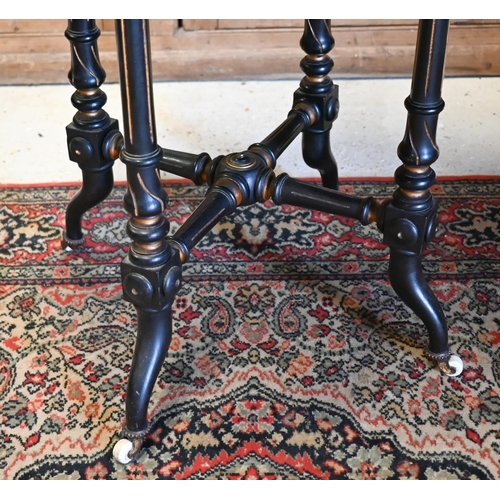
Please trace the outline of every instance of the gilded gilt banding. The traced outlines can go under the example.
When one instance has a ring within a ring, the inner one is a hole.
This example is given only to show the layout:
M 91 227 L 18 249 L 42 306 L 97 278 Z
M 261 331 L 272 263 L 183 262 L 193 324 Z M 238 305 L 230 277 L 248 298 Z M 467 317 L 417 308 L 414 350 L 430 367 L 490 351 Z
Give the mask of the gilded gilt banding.
M 137 200 L 135 195 L 133 191 L 131 183 L 129 181 L 128 185 L 128 189 L 130 193 L 132 199 L 134 211 L 134 215 L 137 217 L 139 217 Z
M 148 51 L 147 37 L 145 37 L 143 46 L 145 63 L 146 66 L 145 71 L 146 81 L 147 101 L 149 117 L 149 129 L 151 142 L 155 144 L 154 129 L 154 122 L 153 124 L 154 117 L 152 105 L 151 85 L 150 76 L 151 75 L 150 62 Z M 147 28 L 146 21 L 147 20 L 143 20 L 143 29 L 145 33 Z
M 432 23 L 432 29 L 430 39 L 430 45 L 428 63 L 426 75 L 425 96 L 427 96 L 430 84 L 432 62 L 435 50 L 434 51 L 436 32 L 435 28 L 436 26 L 436 19 Z
M 129 74 L 128 61 L 127 57 L 128 51 L 125 33 L 126 29 L 126 25 L 124 20 L 120 20 L 121 28 L 121 39 L 124 53 L 123 62 L 124 71 L 125 75 L 124 76 L 126 81 L 125 83 L 126 99 L 127 115 L 127 119 L 129 131 L 129 138 L 130 144 L 134 144 L 134 134 L 133 127 L 131 119 L 132 114 L 130 106 L 131 105 L 130 88 L 130 84 L 128 76 Z
M 429 140 L 433 147 L 437 150 L 439 150 L 439 149 L 429 130 L 427 121 L 424 121 L 424 128 L 427 136 Z
M 76 57 L 81 65 L 89 74 L 95 78 L 98 87 L 101 83 L 98 78 L 84 63 L 80 57 L 78 53 L 77 49 L 73 44 L 73 51 Z
M 162 212 L 165 209 L 163 200 L 158 197 L 158 196 L 154 195 L 146 185 L 141 175 L 142 174 L 138 172 L 137 174 L 137 178 L 141 186 L 145 192 L 159 203 L 160 203 L 161 208 Z

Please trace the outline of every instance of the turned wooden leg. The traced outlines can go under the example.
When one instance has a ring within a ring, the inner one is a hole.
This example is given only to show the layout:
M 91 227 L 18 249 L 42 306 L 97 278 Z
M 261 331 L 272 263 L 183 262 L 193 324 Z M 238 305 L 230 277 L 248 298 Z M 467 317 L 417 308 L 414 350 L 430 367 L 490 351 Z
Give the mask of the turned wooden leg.
M 71 45 L 71 68 L 68 75 L 69 80 L 76 90 L 71 99 L 74 107 L 78 110 L 71 124 L 66 127 L 69 158 L 78 164 L 82 171 L 82 187 L 69 203 L 66 214 L 66 229 L 63 236 L 63 248 L 75 248 L 83 241 L 82 217 L 91 208 L 103 201 L 109 194 L 113 186 L 112 166 L 118 157 L 121 135 L 118 131 L 118 121 L 112 118 L 102 109 L 106 101 L 106 95 L 100 88 L 105 79 L 106 74 L 99 61 L 97 42 L 100 32 L 94 20 L 83 19 L 79 20 L 68 20 L 68 27 L 65 34 Z
M 172 332 L 171 317 L 171 306 L 181 281 L 180 261 L 176 250 L 172 250 L 165 238 L 169 229 L 169 222 L 163 213 L 168 200 L 158 173 L 158 166 L 163 156 L 163 150 L 157 145 L 152 88 L 152 75 L 150 61 L 149 28 L 147 20 L 116 20 L 116 29 L 124 121 L 124 147 L 120 153 L 120 157 L 127 167 L 127 190 L 123 204 L 131 217 L 127 226 L 127 234 L 133 239 L 128 254 L 122 264 L 122 274 L 124 298 L 136 307 L 138 318 L 138 329 L 133 361 L 128 384 L 126 406 L 126 418 L 123 434 L 124 438 L 115 445 L 114 454 L 118 461 L 125 463 L 131 460 L 139 451 L 148 428 L 147 410 L 152 391 L 168 349 Z
M 383 230 L 385 243 L 390 247 L 389 277 L 395 291 L 423 322 L 429 333 L 428 356 L 437 362 L 442 372 L 451 375 L 458 375 L 462 369 L 461 359 L 450 355 L 446 320 L 440 305 L 425 279 L 421 264 L 422 251 L 434 236 L 437 218 L 437 204 L 429 190 L 435 180 L 435 174 L 430 165 L 438 159 L 439 151 L 436 142 L 437 117 L 444 107 L 441 95 L 447 37 L 449 25 L 448 20 L 421 20 L 419 26 L 411 93 L 404 103 L 408 113 L 405 136 L 398 149 L 398 156 L 404 164 L 396 170 L 395 179 L 399 187 L 394 194 L 392 200 L 384 206 L 383 215 L 378 226 Z
M 333 189 L 338 189 L 338 176 L 337 165 L 330 147 L 330 132 L 333 123 L 338 115 L 338 86 L 334 84 L 328 75 L 333 67 L 333 62 L 328 54 L 334 46 L 334 40 L 331 34 L 331 20 L 305 20 L 304 32 L 300 42 L 301 48 L 307 55 L 301 60 L 301 67 L 306 76 L 302 79 L 299 89 L 294 96 L 294 106 L 303 101 L 313 104 L 319 112 L 317 121 L 302 134 L 302 154 L 306 164 L 320 172 L 323 186 Z

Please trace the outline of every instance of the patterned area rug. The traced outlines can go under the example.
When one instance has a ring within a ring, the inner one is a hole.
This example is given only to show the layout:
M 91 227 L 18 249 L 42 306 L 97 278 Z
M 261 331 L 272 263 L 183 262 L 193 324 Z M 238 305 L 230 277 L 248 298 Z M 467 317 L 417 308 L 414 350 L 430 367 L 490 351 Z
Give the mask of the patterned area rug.
M 109 199 L 85 218 L 86 240 L 83 250 L 66 254 L 59 246 L 66 204 L 78 187 L 0 189 L 0 477 L 4 479 L 376 479 L 500 479 L 500 314 L 500 180 L 478 180 L 441 180 L 433 192 L 441 201 L 438 233 L 425 255 L 425 270 L 449 320 L 451 348 L 465 360 L 464 373 L 457 379 L 445 377 L 423 356 L 426 335 L 418 319 L 398 299 L 387 281 L 388 254 L 375 227 L 312 211 L 269 203 L 241 209 L 218 225 L 199 246 L 184 269 L 183 285 L 174 304 L 174 338 L 149 407 L 153 425 L 137 462 L 124 466 L 113 462 L 112 449 L 119 436 L 124 414 L 124 395 L 133 350 L 136 320 L 133 306 L 122 301 L 119 265 L 129 245 L 124 229 L 128 217 L 122 208 L 123 186 L 116 187 Z M 170 225 L 174 231 L 201 201 L 205 189 L 184 184 L 168 184 Z M 385 181 L 345 181 L 341 190 L 359 195 L 390 196 L 395 185 Z

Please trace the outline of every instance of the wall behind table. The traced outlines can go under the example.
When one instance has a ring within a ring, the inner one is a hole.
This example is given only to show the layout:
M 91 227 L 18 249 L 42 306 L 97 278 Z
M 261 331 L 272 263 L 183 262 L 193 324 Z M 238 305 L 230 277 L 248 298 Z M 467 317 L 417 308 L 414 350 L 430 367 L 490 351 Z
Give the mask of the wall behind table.
M 154 64 L 154 77 L 155 81 L 262 79 L 301 78 L 299 63 L 304 54 L 299 46 L 303 23 L 301 20 L 175 20 L 151 20 L 151 39 Z M 411 76 L 418 20 L 332 20 L 335 47 L 331 53 L 335 63 L 333 77 L 360 77 Z M 0 84 L 31 84 L 66 83 L 70 61 L 69 43 L 64 36 L 67 20 L 0 20 Z M 452 20 L 446 66 L 446 76 L 489 76 L 500 75 L 500 20 Z M 107 82 L 116 82 L 118 78 L 113 20 L 97 20 L 102 33 L 98 42 L 101 61 L 107 73 Z

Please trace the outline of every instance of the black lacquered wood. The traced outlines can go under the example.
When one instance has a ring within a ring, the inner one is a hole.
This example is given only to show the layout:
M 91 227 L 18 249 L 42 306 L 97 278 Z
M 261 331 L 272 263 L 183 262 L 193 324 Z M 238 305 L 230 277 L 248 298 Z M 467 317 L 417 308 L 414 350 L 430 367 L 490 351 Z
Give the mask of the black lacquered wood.
M 203 201 L 175 233 L 172 238 L 182 244 L 187 253 L 186 258 L 189 253 L 214 226 L 226 216 L 234 212 L 237 206 L 237 200 L 230 190 L 224 187 L 219 186 L 215 186 L 209 189 Z
M 129 19 L 115 22 L 116 32 L 122 99 L 123 106 L 125 147 L 127 152 L 131 155 L 143 156 L 156 154 L 158 149 L 156 131 L 153 96 L 151 57 L 150 52 L 149 21 L 141 19 Z
M 449 19 L 424 19 L 419 22 L 419 28 L 417 41 L 412 83 L 410 94 L 410 100 L 418 106 L 424 104 L 428 106 L 433 104 L 438 105 L 442 102 L 441 95 L 449 27 Z
M 66 224 L 65 235 L 67 240 L 76 241 L 83 239 L 82 224 L 82 219 L 85 213 L 103 201 L 110 193 L 113 187 L 114 181 L 112 169 L 97 172 L 89 171 L 82 171 L 82 187 L 72 199 L 68 205 L 66 212 Z
M 412 83 L 409 97 L 404 101 L 408 114 L 404 138 L 398 149 L 398 155 L 404 164 L 396 170 L 395 179 L 399 187 L 395 192 L 391 201 L 384 206 L 384 212 L 379 224 L 384 233 L 384 242 L 390 247 L 389 274 L 391 284 L 398 295 L 415 313 L 427 328 L 429 336 L 429 350 L 434 355 L 449 357 L 447 326 L 441 306 L 428 284 L 423 273 L 421 261 L 424 248 L 433 238 L 436 226 L 438 203 L 433 199 L 430 189 L 435 180 L 435 174 L 430 165 L 438 159 L 439 151 L 436 142 L 436 133 L 438 116 L 444 106 L 441 93 L 449 21 L 445 20 L 421 20 L 419 26 Z
M 137 325 L 138 333 L 127 388 L 126 411 L 126 429 L 132 433 L 144 431 L 148 426 L 147 410 L 153 388 L 168 351 L 172 334 L 172 321 L 171 306 L 161 311 L 157 311 L 139 308 L 137 312 Z
M 314 94 L 328 93 L 334 84 L 328 75 L 334 65 L 333 61 L 328 54 L 333 48 L 335 43 L 331 31 L 331 21 L 323 19 L 306 19 L 304 22 L 304 28 L 302 37 L 300 40 L 300 48 L 307 54 L 301 61 L 301 68 L 306 75 L 301 82 L 301 89 Z
M 207 165 L 211 160 L 210 156 L 206 153 L 202 153 L 198 155 L 163 148 L 163 155 L 158 165 L 158 168 L 163 171 L 168 172 L 193 181 L 197 185 L 202 185 L 206 183 L 207 179 L 207 173 L 205 169 Z
M 69 158 L 78 164 L 82 172 L 82 187 L 69 203 L 66 213 L 66 228 L 63 238 L 63 246 L 75 247 L 83 240 L 82 219 L 86 212 L 104 200 L 112 190 L 113 184 L 112 167 L 115 161 L 105 146 L 110 136 L 118 133 L 118 121 L 111 118 L 103 108 L 107 99 L 106 94 L 99 88 L 105 81 L 106 74 L 100 63 L 97 42 L 101 32 L 93 19 L 69 19 L 65 35 L 70 43 L 71 53 L 71 67 L 68 74 L 69 81 L 76 89 L 71 99 L 73 105 L 77 110 L 72 122 L 66 128 Z
M 356 219 L 365 225 L 376 220 L 378 205 L 373 197 L 362 198 L 353 196 L 323 187 L 294 179 L 285 174 L 281 174 L 275 181 L 272 199 L 277 205 L 288 204 L 332 214 Z
M 168 349 L 172 333 L 171 316 L 171 304 L 180 285 L 181 270 L 178 255 L 167 243 L 165 239 L 169 229 L 169 223 L 164 213 L 168 199 L 159 175 L 158 167 L 164 153 L 157 144 L 153 97 L 149 29 L 147 20 L 116 20 L 116 31 L 124 124 L 124 146 L 120 153 L 120 158 L 127 166 L 127 191 L 124 198 L 124 206 L 131 216 L 127 226 L 127 233 L 132 240 L 128 253 L 121 266 L 124 298 L 135 306 L 138 320 L 136 345 L 127 390 L 126 415 L 125 429 L 128 436 L 142 436 L 147 429 L 147 409 L 153 387 Z
M 338 189 L 338 170 L 336 161 L 330 147 L 330 130 L 338 115 L 339 104 L 338 95 L 338 86 L 334 84 L 329 75 L 334 65 L 333 61 L 328 54 L 334 47 L 334 39 L 331 33 L 331 21 L 322 19 L 306 19 L 304 25 L 303 35 L 300 41 L 301 48 L 307 55 L 301 60 L 301 68 L 306 76 L 300 81 L 300 86 L 294 96 L 294 104 L 303 101 L 315 106 L 318 112 L 318 118 L 312 127 L 304 131 L 302 139 L 302 152 L 305 163 L 312 168 L 317 169 L 320 173 L 324 186 L 333 189 Z
M 429 338 L 428 349 L 434 354 L 444 354 L 449 353 L 448 342 L 448 332 L 446 318 L 439 302 L 427 282 L 422 269 L 422 257 L 420 253 L 404 252 L 391 252 L 389 263 L 389 279 L 394 290 L 407 306 L 411 308 L 424 324 L 427 330 Z
M 330 137 L 330 131 L 317 133 L 314 131 L 304 131 L 302 139 L 302 154 L 305 162 L 309 167 L 319 170 L 321 177 L 323 186 L 337 190 L 339 186 L 337 164 L 334 156 L 331 150 Z
M 398 148 L 398 156 L 404 164 L 396 171 L 395 178 L 400 188 L 394 194 L 394 204 L 407 210 L 418 211 L 429 209 L 432 205 L 432 197 L 429 190 L 435 181 L 435 174 L 430 166 L 439 158 L 439 150 L 436 140 L 436 135 L 439 113 L 444 109 L 444 102 L 441 97 L 441 93 L 449 25 L 449 20 L 420 20 L 411 89 L 409 97 L 405 100 L 405 106 L 408 111 L 405 135 Z
M 120 157 L 127 164 L 128 187 L 124 203 L 131 217 L 126 230 L 133 242 L 122 267 L 124 297 L 136 307 L 138 315 L 138 333 L 127 394 L 125 436 L 133 440 L 136 451 L 147 430 L 147 408 L 154 384 L 166 355 L 172 334 L 171 307 L 180 285 L 183 264 L 188 260 L 190 252 L 214 226 L 239 207 L 273 199 L 276 204 L 290 204 L 358 220 L 363 224 L 376 222 L 390 250 L 389 277 L 395 291 L 423 322 L 429 333 L 429 353 L 443 365 L 449 358 L 447 326 L 443 312 L 422 271 L 422 252 L 433 236 L 437 219 L 437 205 L 429 190 L 436 176 L 430 166 L 440 154 L 436 144 L 437 117 L 444 105 L 441 92 L 448 21 L 421 21 L 419 28 L 411 92 L 405 103 L 408 113 L 405 135 L 397 152 L 403 164 L 394 174 L 398 187 L 392 198 L 379 202 L 372 197 L 360 197 L 338 192 L 337 166 L 330 147 L 330 131 L 338 113 L 338 88 L 328 75 L 334 64 L 328 54 L 334 46 L 329 20 L 306 20 L 301 46 L 306 53 L 300 64 L 305 75 L 294 95 L 292 110 L 284 121 L 261 142 L 251 145 L 247 150 L 219 156 L 212 160 L 207 153 L 193 154 L 160 148 L 156 142 L 148 25 L 144 20 L 118 20 L 116 28 L 125 125 L 124 144 Z M 169 224 L 163 212 L 167 199 L 158 174 L 158 168 L 210 187 L 204 199 L 173 236 L 166 237 Z M 301 133 L 304 162 L 321 172 L 323 186 L 300 181 L 285 174 L 275 177 L 276 160 Z
M 97 42 L 100 35 L 100 31 L 96 23 L 95 19 L 70 19 L 65 34 L 71 45 L 71 68 L 68 74 L 68 79 L 75 88 L 83 90 L 92 90 L 100 87 L 104 82 L 106 75 L 105 71 L 100 63 Z M 100 109 L 105 102 L 105 97 L 103 102 L 97 107 Z
M 152 73 L 150 58 L 149 26 L 147 20 L 121 20 L 116 22 L 116 31 L 124 123 L 124 147 L 119 156 L 127 166 L 127 192 L 124 199 L 125 207 L 132 217 L 126 230 L 133 240 L 129 253 L 129 258 L 146 266 L 156 266 L 168 260 L 169 251 L 164 239 L 170 227 L 166 220 L 153 224 L 150 219 L 159 218 L 165 209 L 168 201 L 167 194 L 162 185 L 158 170 L 158 166 L 164 153 L 157 143 L 153 98 Z M 162 228 L 156 238 L 157 248 L 153 248 L 154 241 L 147 237 L 148 230 L 152 225 L 156 228 L 159 223 Z

